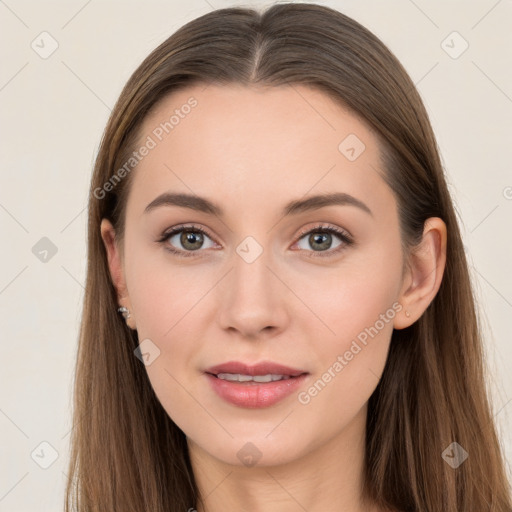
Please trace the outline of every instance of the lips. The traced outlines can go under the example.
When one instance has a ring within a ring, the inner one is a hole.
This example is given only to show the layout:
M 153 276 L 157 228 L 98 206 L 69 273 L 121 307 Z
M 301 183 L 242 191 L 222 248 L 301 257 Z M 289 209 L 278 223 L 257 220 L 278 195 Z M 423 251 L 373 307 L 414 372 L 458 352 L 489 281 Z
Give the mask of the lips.
M 229 403 L 238 407 L 255 409 L 269 407 L 283 400 L 301 387 L 309 377 L 309 372 L 275 363 L 269 362 L 262 362 L 255 365 L 250 365 L 235 361 L 231 361 L 207 368 L 205 375 L 211 388 L 220 398 Z M 227 374 L 253 377 L 262 376 L 282 377 L 278 380 L 274 380 L 267 382 L 241 382 L 226 380 Z
M 255 365 L 248 365 L 244 363 L 235 361 L 230 361 L 209 368 L 204 372 L 215 376 L 221 373 L 238 374 L 253 376 L 261 376 L 269 374 L 279 375 L 283 375 L 291 377 L 297 377 L 308 372 L 304 370 L 298 369 L 267 361 L 261 362 Z

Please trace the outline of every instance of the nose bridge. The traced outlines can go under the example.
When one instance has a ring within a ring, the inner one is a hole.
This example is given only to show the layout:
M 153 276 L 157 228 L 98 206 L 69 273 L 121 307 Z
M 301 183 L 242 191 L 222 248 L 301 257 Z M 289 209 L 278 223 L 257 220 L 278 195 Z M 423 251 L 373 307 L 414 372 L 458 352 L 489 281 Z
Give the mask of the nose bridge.
M 233 262 L 234 267 L 230 281 L 233 295 L 239 301 L 254 303 L 253 306 L 263 307 L 268 306 L 272 298 L 273 293 L 271 293 L 276 284 L 272 279 L 273 276 L 268 267 L 272 265 L 271 251 L 268 247 L 264 247 L 252 237 L 246 237 L 236 248 L 236 254 L 234 255 Z
M 284 311 L 282 283 L 273 274 L 269 268 L 273 267 L 272 251 L 261 244 L 253 237 L 248 236 L 235 249 L 235 254 L 233 254 L 232 269 L 222 286 L 221 296 L 219 302 L 221 322 L 224 328 L 233 327 L 247 335 L 254 334 L 268 326 L 280 327 L 284 318 Z

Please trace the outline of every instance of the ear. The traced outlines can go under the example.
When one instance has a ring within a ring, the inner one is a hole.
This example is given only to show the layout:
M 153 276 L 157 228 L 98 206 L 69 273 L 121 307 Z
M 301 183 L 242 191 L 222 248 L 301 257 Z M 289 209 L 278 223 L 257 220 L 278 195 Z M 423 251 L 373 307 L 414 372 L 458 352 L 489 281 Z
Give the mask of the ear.
M 423 236 L 419 245 L 413 249 L 409 259 L 402 289 L 398 300 L 404 310 L 402 314 L 395 316 L 394 329 L 403 329 L 414 323 L 424 312 L 435 297 L 441 284 L 446 262 L 446 254 L 447 232 L 445 223 L 439 217 L 432 217 L 425 221 Z M 405 316 L 405 311 L 409 313 L 409 317 Z
M 118 305 L 127 307 L 130 312 L 130 317 L 125 321 L 130 328 L 135 329 L 135 323 L 134 314 L 131 305 L 125 279 L 121 253 L 114 229 L 110 221 L 106 219 L 102 219 L 100 228 L 101 234 L 105 247 L 107 255 L 109 269 L 112 281 L 117 293 Z

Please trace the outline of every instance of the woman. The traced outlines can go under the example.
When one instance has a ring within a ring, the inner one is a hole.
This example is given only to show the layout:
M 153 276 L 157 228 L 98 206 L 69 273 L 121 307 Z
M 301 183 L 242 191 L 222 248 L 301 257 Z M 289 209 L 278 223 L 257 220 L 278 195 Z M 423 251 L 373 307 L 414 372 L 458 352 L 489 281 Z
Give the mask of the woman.
M 216 10 L 185 25 L 150 54 L 128 81 L 106 127 L 91 183 L 87 282 L 76 374 L 74 425 L 66 511 L 145 511 L 294 510 L 495 512 L 511 511 L 510 493 L 483 378 L 482 343 L 461 235 L 427 114 L 411 79 L 383 43 L 355 21 L 325 6 L 281 3 L 262 12 L 239 8 Z

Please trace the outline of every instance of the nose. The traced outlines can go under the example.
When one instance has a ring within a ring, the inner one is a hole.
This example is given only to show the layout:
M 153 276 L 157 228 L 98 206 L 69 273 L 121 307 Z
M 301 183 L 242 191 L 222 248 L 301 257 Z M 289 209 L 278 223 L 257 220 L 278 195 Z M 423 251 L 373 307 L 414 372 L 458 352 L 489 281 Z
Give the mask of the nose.
M 293 296 L 289 290 L 272 267 L 271 259 L 267 255 L 269 251 L 264 251 L 256 260 L 249 262 L 237 254 L 234 255 L 232 268 L 220 285 L 218 291 L 218 319 L 221 329 L 238 332 L 241 337 L 254 339 L 264 336 L 273 336 L 285 329 L 289 319 L 286 303 L 288 297 Z

